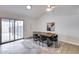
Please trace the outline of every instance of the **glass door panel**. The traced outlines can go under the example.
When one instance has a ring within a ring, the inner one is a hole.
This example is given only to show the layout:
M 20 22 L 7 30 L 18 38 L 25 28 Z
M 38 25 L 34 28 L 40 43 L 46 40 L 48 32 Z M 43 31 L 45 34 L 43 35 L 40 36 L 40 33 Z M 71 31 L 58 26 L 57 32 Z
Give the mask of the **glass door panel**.
M 2 19 L 2 42 L 5 42 L 9 41 L 9 20 L 7 19 Z
M 23 21 L 20 21 L 20 38 L 23 38 Z
M 9 36 L 10 40 L 14 40 L 14 20 L 9 20 L 9 34 L 10 38 Z

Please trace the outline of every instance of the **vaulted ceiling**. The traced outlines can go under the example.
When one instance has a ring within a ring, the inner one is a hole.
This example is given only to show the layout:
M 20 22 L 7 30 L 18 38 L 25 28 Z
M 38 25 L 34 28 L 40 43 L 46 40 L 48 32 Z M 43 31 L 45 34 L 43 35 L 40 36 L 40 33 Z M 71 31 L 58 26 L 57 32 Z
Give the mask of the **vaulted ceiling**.
M 26 17 L 27 16 L 34 18 L 38 18 L 45 14 L 46 12 L 47 14 L 46 7 L 47 9 L 47 5 L 32 5 L 32 9 L 28 10 L 25 5 L 0 5 L 0 12 L 7 12 L 12 14 L 13 13 L 14 14 L 21 15 Z M 51 11 L 55 14 L 79 14 L 79 6 L 77 5 L 57 5 L 54 11 Z

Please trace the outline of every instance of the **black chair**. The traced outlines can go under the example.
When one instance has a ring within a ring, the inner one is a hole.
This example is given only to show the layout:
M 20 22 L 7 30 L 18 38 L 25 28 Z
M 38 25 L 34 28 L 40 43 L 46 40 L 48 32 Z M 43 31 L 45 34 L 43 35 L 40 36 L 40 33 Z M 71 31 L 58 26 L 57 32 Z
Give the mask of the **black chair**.
M 39 46 L 41 41 L 41 40 L 39 35 L 37 34 L 33 34 L 34 43 L 35 41 L 36 43 L 39 42 Z
M 47 44 L 47 37 L 45 36 L 40 35 L 40 39 L 38 40 L 42 43 L 42 47 L 44 43 Z
M 59 35 L 56 34 L 52 35 L 50 39 L 52 41 L 52 45 L 53 43 L 57 49 L 58 47 L 58 36 Z
M 37 34 L 33 34 L 33 37 L 34 41 L 38 41 L 37 40 L 38 36 L 37 38 L 38 35 Z

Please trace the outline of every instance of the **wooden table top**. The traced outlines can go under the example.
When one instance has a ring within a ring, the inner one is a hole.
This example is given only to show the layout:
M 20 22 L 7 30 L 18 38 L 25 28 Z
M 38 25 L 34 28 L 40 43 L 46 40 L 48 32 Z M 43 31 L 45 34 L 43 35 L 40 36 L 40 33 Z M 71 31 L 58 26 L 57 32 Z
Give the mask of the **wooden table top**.
M 38 34 L 42 36 L 45 36 L 50 37 L 56 33 L 52 33 L 48 32 L 50 33 L 46 32 L 39 32 Z

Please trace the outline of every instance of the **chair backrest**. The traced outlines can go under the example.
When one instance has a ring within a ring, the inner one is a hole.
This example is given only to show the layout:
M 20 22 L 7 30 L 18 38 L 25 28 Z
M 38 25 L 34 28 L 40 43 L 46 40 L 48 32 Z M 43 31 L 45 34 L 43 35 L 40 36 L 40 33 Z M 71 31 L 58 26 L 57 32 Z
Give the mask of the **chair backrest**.
M 43 41 L 47 40 L 47 37 L 45 36 L 41 36 L 40 34 L 40 39 Z
M 33 37 L 36 38 L 37 38 L 38 34 L 33 34 Z

